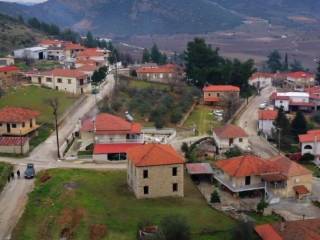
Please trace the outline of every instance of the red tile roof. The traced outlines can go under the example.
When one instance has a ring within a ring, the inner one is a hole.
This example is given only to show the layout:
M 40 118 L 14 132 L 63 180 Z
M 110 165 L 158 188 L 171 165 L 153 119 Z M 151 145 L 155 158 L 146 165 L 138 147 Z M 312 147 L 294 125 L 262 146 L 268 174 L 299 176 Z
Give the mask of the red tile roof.
M 66 43 L 65 45 L 64 43 L 64 48 L 68 50 L 84 50 L 85 48 L 79 44 L 70 43 Z
M 91 65 L 87 64 L 82 66 L 76 69 L 79 71 L 88 72 L 94 72 L 97 68 L 97 66 L 93 65 Z
M 137 69 L 137 73 L 173 73 L 177 71 L 177 66 L 172 64 L 165 64 L 167 65 L 156 66 L 142 67 Z
M 42 39 L 39 44 L 44 45 L 50 45 L 48 46 L 53 45 L 59 45 L 65 42 L 63 42 L 63 41 L 55 39 Z
M 311 130 L 309 131 L 305 134 L 299 135 L 299 141 L 300 143 L 315 142 L 315 141 L 319 142 L 320 140 L 320 130 Z
M 79 53 L 78 57 L 97 57 L 104 56 L 104 54 L 101 50 L 100 52 L 99 49 L 95 48 L 86 48 L 81 52 Z
M 222 170 L 230 176 L 235 177 L 243 177 L 247 176 L 260 175 L 264 173 L 272 172 L 276 172 L 276 170 L 274 170 L 272 165 L 268 164 L 267 160 L 265 160 L 259 157 L 252 155 L 243 155 L 245 156 L 241 156 L 232 158 L 225 160 L 220 160 L 215 163 L 215 166 Z
M 283 239 L 270 224 L 264 224 L 255 227 L 255 230 L 257 233 L 262 239 L 263 240 L 283 240 Z
M 94 145 L 94 149 L 93 153 L 96 154 L 101 154 L 118 153 L 127 153 L 128 149 L 133 148 L 131 147 L 136 147 L 142 144 L 127 143 L 129 144 L 96 144 Z
M 188 172 L 190 175 L 201 174 L 208 174 L 212 175 L 213 174 L 213 170 L 210 164 L 208 163 L 188 163 L 190 164 L 186 164 L 186 169 L 187 167 Z
M 262 72 L 257 72 L 253 74 L 250 78 L 251 81 L 256 79 L 259 78 L 273 78 L 274 74 L 270 73 Z
M 97 135 L 110 134 L 125 134 L 129 133 L 133 134 L 137 134 L 141 133 L 141 125 L 137 123 L 132 123 L 125 120 L 117 116 L 106 113 L 102 113 L 98 115 L 97 115 L 95 119 L 88 119 L 83 122 L 81 129 L 81 131 L 93 131 L 95 130 Z
M 0 146 L 19 146 L 23 145 L 28 141 L 28 137 L 0 137 Z
M 213 129 L 214 132 L 218 137 L 223 139 L 228 138 L 235 138 L 248 137 L 247 133 L 241 128 L 235 125 L 227 124 L 225 126 Z
M 131 148 L 128 150 L 128 157 L 129 161 L 132 161 L 135 166 L 138 167 L 154 166 L 167 165 L 180 164 L 184 164 L 184 161 L 182 157 L 175 151 L 171 145 L 161 144 L 144 144 L 142 145 L 137 147 Z
M 4 67 L 0 67 L 0 72 L 13 72 L 21 70 L 17 67 L 15 66 L 14 66 L 2 66 Z
M 303 185 L 297 185 L 299 186 L 294 186 L 293 188 L 296 193 L 300 195 L 305 195 L 310 193 L 310 191 Z
M 240 92 L 240 88 L 236 86 L 230 85 L 210 85 L 203 88 L 204 93 L 205 92 Z
M 312 174 L 310 170 L 309 170 L 303 166 L 291 160 L 284 156 L 280 156 L 282 155 L 278 156 L 268 159 L 268 161 L 272 163 L 273 170 L 274 169 L 275 169 L 283 175 L 288 177 L 299 176 L 310 174 Z
M 0 122 L 3 123 L 19 123 L 27 121 L 32 119 L 35 118 L 41 114 L 39 112 L 24 108 L 10 107 L 6 107 L 1 109 L 0 110 Z
M 76 69 L 65 69 L 57 68 L 50 71 L 44 72 L 35 73 L 38 75 L 45 76 L 65 77 L 74 78 L 86 78 L 87 76 L 85 73 Z
M 287 73 L 287 77 L 289 78 L 298 79 L 304 78 L 305 79 L 310 78 L 314 78 L 315 76 L 316 75 L 307 72 L 299 71 L 297 72 L 293 72 Z
M 259 120 L 274 120 L 276 119 L 278 115 L 278 111 L 276 110 L 260 110 L 258 113 Z

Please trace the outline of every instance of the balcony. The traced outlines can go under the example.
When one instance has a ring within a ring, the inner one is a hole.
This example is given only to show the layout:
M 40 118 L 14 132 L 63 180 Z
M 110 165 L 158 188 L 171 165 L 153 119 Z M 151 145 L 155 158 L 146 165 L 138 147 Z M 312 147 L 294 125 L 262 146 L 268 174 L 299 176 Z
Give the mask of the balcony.
M 259 190 L 260 189 L 265 189 L 265 184 L 263 183 L 254 184 L 239 186 L 237 186 L 229 180 L 225 179 L 224 175 L 220 173 L 215 173 L 214 176 L 215 179 L 230 190 L 231 191 L 235 193 L 247 191 Z
M 134 144 L 144 143 L 144 139 L 143 137 L 135 139 L 131 139 L 117 138 L 103 138 L 95 137 L 95 142 L 99 144 L 131 144 L 136 143 Z

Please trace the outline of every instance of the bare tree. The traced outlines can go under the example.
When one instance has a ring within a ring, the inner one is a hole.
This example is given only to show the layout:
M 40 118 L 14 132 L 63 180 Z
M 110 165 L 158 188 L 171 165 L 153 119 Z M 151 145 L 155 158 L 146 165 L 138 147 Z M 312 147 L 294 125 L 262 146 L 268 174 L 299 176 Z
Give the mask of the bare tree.
M 59 138 L 59 134 L 58 127 L 59 129 L 58 122 L 58 116 L 59 104 L 60 106 L 58 98 L 54 97 L 56 98 L 51 98 L 46 100 L 47 104 L 51 107 L 55 122 L 56 139 L 57 145 L 57 156 L 59 160 L 60 158 L 60 149 Z

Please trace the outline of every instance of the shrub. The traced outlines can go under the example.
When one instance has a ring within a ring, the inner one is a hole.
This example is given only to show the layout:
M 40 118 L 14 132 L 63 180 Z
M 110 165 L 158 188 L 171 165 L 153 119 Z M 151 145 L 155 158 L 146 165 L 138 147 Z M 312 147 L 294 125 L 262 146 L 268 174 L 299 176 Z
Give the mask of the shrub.
M 304 154 L 301 158 L 300 161 L 305 163 L 314 161 L 315 160 L 315 156 L 309 153 Z
M 221 202 L 220 197 L 217 191 L 215 189 L 211 195 L 210 202 L 213 203 L 220 203 Z
M 190 227 L 185 218 L 182 217 L 177 215 L 173 215 L 175 216 L 168 216 L 162 219 L 161 223 L 160 224 L 160 228 L 165 237 L 166 240 L 190 240 L 191 236 Z
M 257 205 L 257 212 L 261 214 L 265 213 L 264 212 L 264 209 L 267 208 L 269 204 L 266 202 L 264 198 L 263 197 Z
M 242 155 L 242 154 L 241 150 L 237 147 L 232 147 L 234 148 L 231 148 L 227 151 L 225 152 L 225 156 L 228 158 L 236 157 Z
M 172 112 L 171 117 L 171 123 L 177 124 L 175 123 L 177 123 L 181 120 L 182 116 L 182 113 L 180 109 L 176 109 L 176 110 Z
M 185 142 L 183 142 L 181 147 L 181 151 L 186 154 L 189 150 L 189 147 L 187 143 Z

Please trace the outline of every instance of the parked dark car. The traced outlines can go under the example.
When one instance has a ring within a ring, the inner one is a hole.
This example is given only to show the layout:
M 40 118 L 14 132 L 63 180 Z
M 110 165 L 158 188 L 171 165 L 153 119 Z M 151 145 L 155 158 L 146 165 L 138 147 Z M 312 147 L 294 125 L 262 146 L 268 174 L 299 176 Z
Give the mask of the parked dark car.
M 26 169 L 24 173 L 24 177 L 27 179 L 31 179 L 35 177 L 35 172 L 34 165 L 30 163 L 28 164 L 27 165 Z

